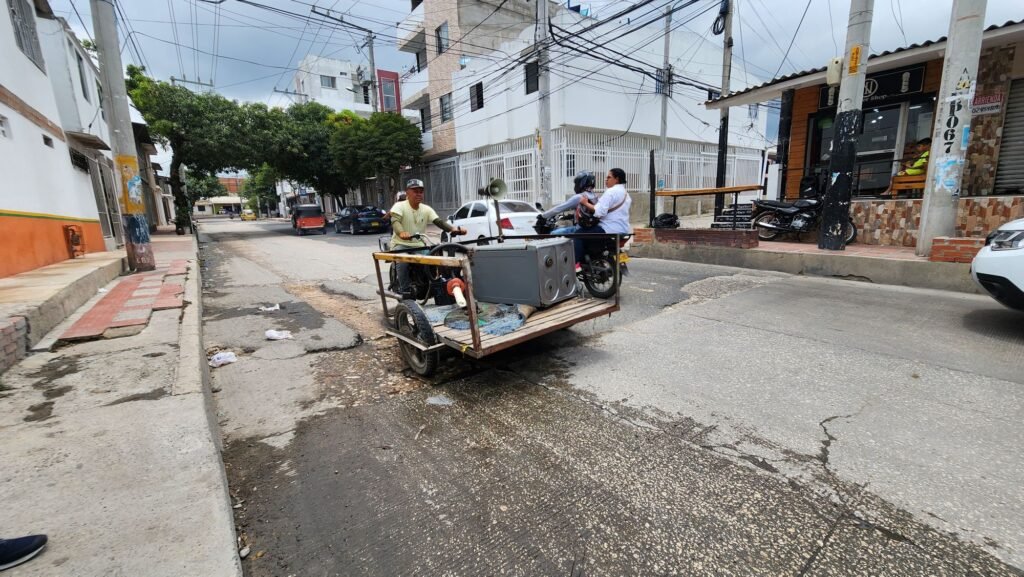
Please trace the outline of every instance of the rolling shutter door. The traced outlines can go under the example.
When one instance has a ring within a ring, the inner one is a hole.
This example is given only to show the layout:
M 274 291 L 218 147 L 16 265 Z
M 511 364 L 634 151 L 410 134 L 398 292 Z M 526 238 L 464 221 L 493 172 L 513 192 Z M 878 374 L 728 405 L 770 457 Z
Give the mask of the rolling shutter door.
M 1024 194 L 1024 79 L 1013 80 L 1011 85 L 1003 127 L 1002 136 L 994 189 L 994 194 Z

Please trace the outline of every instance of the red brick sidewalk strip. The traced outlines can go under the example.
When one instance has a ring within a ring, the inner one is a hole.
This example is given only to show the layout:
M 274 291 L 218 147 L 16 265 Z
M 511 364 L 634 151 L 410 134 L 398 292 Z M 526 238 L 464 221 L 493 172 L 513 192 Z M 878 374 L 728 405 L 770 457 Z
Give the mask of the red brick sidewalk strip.
M 166 281 L 166 276 L 186 274 L 189 262 L 182 260 L 174 260 L 168 268 L 124 277 L 99 301 L 66 331 L 59 338 L 64 341 L 83 340 L 100 338 L 109 328 L 143 325 L 148 324 L 152 311 L 183 307 L 183 285 Z

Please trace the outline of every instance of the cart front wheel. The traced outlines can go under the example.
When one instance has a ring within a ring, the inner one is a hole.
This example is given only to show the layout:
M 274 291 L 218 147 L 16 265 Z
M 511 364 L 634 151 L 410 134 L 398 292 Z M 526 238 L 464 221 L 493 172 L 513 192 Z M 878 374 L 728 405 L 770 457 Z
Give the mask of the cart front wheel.
M 422 309 L 414 302 L 407 300 L 397 304 L 395 311 L 395 324 L 397 332 L 414 339 L 427 346 L 433 346 L 436 342 L 436 337 Z M 436 371 L 439 361 L 439 351 L 424 352 L 403 341 L 399 340 L 400 353 L 406 364 L 418 375 L 428 377 Z

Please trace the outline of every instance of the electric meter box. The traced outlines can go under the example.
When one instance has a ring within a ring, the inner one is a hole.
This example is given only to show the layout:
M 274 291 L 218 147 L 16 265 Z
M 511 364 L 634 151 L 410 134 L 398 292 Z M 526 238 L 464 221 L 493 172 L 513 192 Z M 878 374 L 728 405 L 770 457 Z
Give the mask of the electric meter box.
M 836 86 L 840 85 L 842 76 L 844 62 L 842 57 L 834 57 L 829 61 L 826 72 L 826 84 L 829 86 Z
M 471 259 L 473 297 L 480 302 L 503 304 L 519 304 L 541 307 L 551 306 L 575 296 L 577 287 L 573 241 L 567 238 L 551 238 L 524 242 L 518 241 L 475 247 Z

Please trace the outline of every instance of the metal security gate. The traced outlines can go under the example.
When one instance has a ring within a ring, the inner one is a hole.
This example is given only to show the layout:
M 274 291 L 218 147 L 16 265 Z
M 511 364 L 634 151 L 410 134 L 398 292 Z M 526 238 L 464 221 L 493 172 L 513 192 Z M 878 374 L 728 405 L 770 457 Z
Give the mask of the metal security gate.
M 1024 194 L 1024 78 L 1012 81 L 1002 131 L 1002 141 L 1000 146 L 997 170 L 995 177 L 994 194 Z

